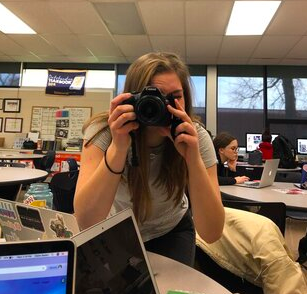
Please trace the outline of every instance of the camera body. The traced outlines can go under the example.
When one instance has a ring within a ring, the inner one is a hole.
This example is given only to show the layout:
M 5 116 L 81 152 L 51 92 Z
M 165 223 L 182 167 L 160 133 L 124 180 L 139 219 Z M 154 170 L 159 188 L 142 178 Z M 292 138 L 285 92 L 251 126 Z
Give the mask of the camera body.
M 133 93 L 131 97 L 121 103 L 124 104 L 128 104 L 134 106 L 134 111 L 136 115 L 136 120 L 141 124 L 145 126 L 168 126 L 172 124 L 173 119 L 173 115 L 168 111 L 167 106 L 169 104 L 175 108 L 174 96 L 171 94 L 167 95 L 163 95 L 158 88 L 150 86 L 143 88 L 142 92 L 137 93 Z

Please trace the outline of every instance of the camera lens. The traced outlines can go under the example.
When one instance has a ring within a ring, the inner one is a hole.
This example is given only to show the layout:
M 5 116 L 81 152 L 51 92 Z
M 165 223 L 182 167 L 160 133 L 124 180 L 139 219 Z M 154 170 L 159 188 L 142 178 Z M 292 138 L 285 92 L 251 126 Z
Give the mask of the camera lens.
M 162 101 L 158 97 L 150 96 L 143 96 L 138 102 L 136 106 L 136 111 L 137 119 L 142 123 L 149 126 L 152 125 L 159 125 L 160 123 L 164 118 L 166 109 L 165 110 L 165 106 Z

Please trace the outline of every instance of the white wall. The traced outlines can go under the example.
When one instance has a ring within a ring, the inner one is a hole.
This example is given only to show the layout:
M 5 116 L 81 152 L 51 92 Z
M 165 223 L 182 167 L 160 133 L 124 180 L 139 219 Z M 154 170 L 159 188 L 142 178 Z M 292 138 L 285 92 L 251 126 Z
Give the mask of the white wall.
M 12 88 L 8 89 L 0 88 L 0 99 L 9 98 L 21 98 L 21 113 L 5 113 L 0 109 L 0 116 L 3 120 L 2 132 L 0 132 L 0 137 L 5 137 L 4 148 L 12 148 L 16 134 L 12 133 L 4 133 L 4 121 L 5 117 L 23 118 L 23 123 L 22 132 L 25 133 L 30 132 L 31 114 L 33 106 L 49 106 L 63 108 L 64 106 L 81 107 L 92 107 L 92 115 L 109 109 L 110 100 L 113 98 L 113 90 L 85 90 L 85 96 L 67 96 L 45 95 L 45 88 L 26 88 L 14 89 Z

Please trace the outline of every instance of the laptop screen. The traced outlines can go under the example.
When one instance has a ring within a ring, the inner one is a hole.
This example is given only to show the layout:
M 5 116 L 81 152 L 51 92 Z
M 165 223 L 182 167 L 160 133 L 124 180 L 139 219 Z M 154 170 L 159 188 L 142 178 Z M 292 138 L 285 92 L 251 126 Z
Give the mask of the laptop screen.
M 44 241 L 26 242 L 6 243 L 0 244 L 0 293 L 29 294 L 37 293 L 40 294 L 72 294 L 72 286 L 74 263 L 74 245 L 72 241 L 68 240 L 61 240 L 59 241 Z
M 77 251 L 76 284 L 76 294 L 93 293 L 124 294 L 156 294 L 151 277 L 133 221 L 131 216 L 107 229 L 81 245 L 78 246 Z
M 51 293 L 66 294 L 67 267 L 68 263 L 68 252 L 56 252 L 52 253 L 46 253 L 23 255 L 18 255 L 0 256 L 0 288 L 2 293 L 34 293 L 47 294 Z
M 302 154 L 306 155 L 307 153 L 307 138 L 303 139 L 305 138 L 297 138 L 297 148 L 298 154 Z

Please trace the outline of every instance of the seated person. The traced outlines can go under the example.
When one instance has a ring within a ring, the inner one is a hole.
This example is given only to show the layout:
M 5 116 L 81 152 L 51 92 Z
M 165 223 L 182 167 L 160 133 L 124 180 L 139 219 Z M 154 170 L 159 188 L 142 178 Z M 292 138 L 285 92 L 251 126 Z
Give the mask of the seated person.
M 225 223 L 222 237 L 217 241 L 209 245 L 197 235 L 197 245 L 220 266 L 238 276 L 245 279 L 255 285 L 262 287 L 264 294 L 300 294 L 307 293 L 307 288 L 306 279 L 299 264 L 295 262 L 278 227 L 269 219 L 258 214 L 241 210 L 225 207 Z
M 259 150 L 262 152 L 262 159 L 264 160 L 268 159 L 272 159 L 273 157 L 273 147 L 271 141 L 272 141 L 272 137 L 269 130 L 266 129 L 263 133 L 262 136 L 262 142 L 259 144 L 258 149 Z
M 219 185 L 226 185 L 241 184 L 250 179 L 246 176 L 242 176 L 238 175 L 236 171 L 236 167 L 238 156 L 238 143 L 237 139 L 230 134 L 226 132 L 218 133 L 213 142 L 216 153 L 218 161 L 217 169 L 218 175 L 218 179 Z M 224 167 L 226 162 L 228 167 Z

